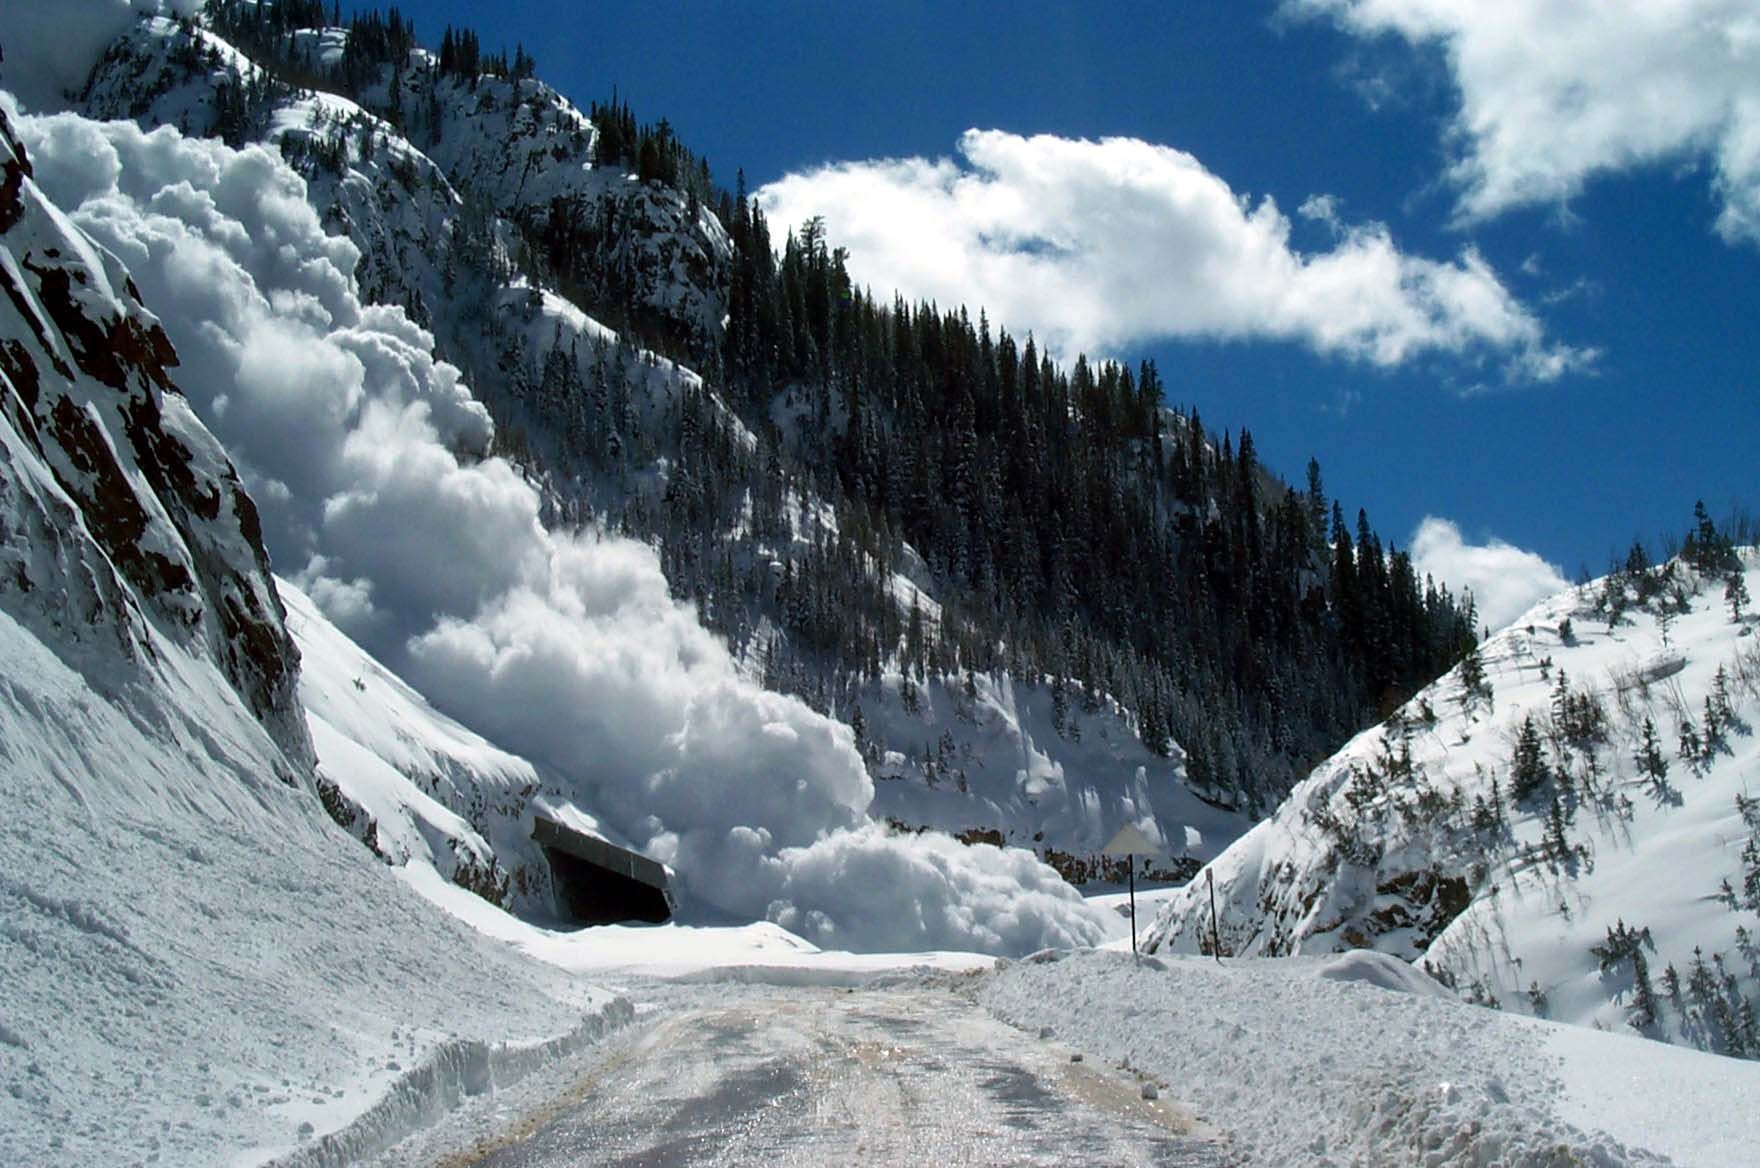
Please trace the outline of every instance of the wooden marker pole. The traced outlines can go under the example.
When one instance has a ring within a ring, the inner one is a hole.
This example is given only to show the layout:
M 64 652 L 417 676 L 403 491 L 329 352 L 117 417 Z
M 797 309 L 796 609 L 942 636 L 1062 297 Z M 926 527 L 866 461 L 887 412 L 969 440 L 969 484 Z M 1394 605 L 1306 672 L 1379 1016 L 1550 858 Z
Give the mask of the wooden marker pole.
M 1215 898 L 1213 872 L 1207 869 L 1206 873 L 1208 886 L 1212 919 L 1212 940 L 1213 954 L 1219 965 L 1221 961 L 1219 931 Z
M 1132 947 L 1133 955 L 1137 954 L 1138 949 L 1137 942 L 1137 923 L 1135 913 L 1134 890 L 1134 855 L 1128 857 L 1129 873 L 1130 909 L 1132 939 Z
M 1161 846 L 1132 823 L 1125 823 L 1101 851 L 1102 856 L 1126 859 L 1129 885 L 1129 908 L 1131 919 L 1132 953 L 1135 957 L 1138 952 L 1137 927 L 1134 890 L 1135 860 L 1136 855 L 1154 856 L 1162 854 Z

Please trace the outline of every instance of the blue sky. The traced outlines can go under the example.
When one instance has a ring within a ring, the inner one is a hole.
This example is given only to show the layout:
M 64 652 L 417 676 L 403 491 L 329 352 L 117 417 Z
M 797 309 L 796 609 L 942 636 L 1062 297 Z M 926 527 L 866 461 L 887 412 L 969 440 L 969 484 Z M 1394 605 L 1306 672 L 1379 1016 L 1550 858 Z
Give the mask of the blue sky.
M 1391 252 L 1445 279 L 1476 258 L 1505 315 L 1465 344 L 1418 343 L 1393 360 L 1321 343 L 1328 304 L 1347 306 L 1368 296 L 1350 281 L 1269 330 L 1251 320 L 1258 306 L 1278 300 L 1273 265 L 1219 330 L 1235 339 L 1181 339 L 1149 318 L 1098 346 L 1121 359 L 1156 358 L 1175 404 L 1196 405 L 1211 428 L 1251 428 L 1263 460 L 1295 482 L 1316 455 L 1330 491 L 1404 546 L 1427 515 L 1456 522 L 1470 549 L 1495 538 L 1534 551 L 1572 577 L 1582 564 L 1597 572 L 1635 536 L 1682 530 L 1698 497 L 1718 512 L 1755 500 L 1753 463 L 1760 434 L 1760 236 L 1741 215 L 1747 193 L 1760 205 L 1760 163 L 1747 171 L 1726 111 L 1759 73 L 1743 5 L 1696 0 L 1701 24 L 1723 24 L 1731 50 L 1609 11 L 1587 26 L 1565 4 L 1533 0 L 1526 15 L 1482 21 L 1464 0 L 1301 0 L 1303 10 L 1239 3 L 989 6 L 621 3 L 504 6 L 488 21 L 476 4 L 404 3 L 429 43 L 449 20 L 478 28 L 487 44 L 525 42 L 546 78 L 582 105 L 617 88 L 643 121 L 665 117 L 728 185 L 741 167 L 751 188 L 847 163 L 843 187 L 805 184 L 783 206 L 826 206 L 833 241 L 839 240 L 839 198 L 884 207 L 900 190 L 872 160 L 957 158 L 967 129 L 1006 131 L 1017 154 L 1033 134 L 1069 139 L 1129 138 L 1189 155 L 1188 173 L 1261 208 L 1268 196 L 1287 222 L 1289 254 L 1311 260 L 1377 223 Z M 909 235 L 852 239 L 854 265 L 901 270 L 878 251 L 910 252 Z M 1570 354 L 1569 369 L 1549 381 L 1509 373 L 1527 354 Z M 1070 182 L 1059 217 L 1105 216 L 1107 197 Z M 1679 111 L 1650 126 L 1641 99 L 1651 81 Z M 1058 319 L 1050 283 L 1037 303 L 1023 292 L 1012 313 Z M 1337 227 L 1297 212 L 1314 195 L 1332 195 Z M 988 287 L 953 270 L 936 287 Z M 1205 307 L 1201 285 L 1168 313 Z M 968 155 L 949 182 L 985 166 Z M 1510 93 L 1532 104 L 1499 110 Z M 1443 332 L 1467 318 L 1443 312 Z

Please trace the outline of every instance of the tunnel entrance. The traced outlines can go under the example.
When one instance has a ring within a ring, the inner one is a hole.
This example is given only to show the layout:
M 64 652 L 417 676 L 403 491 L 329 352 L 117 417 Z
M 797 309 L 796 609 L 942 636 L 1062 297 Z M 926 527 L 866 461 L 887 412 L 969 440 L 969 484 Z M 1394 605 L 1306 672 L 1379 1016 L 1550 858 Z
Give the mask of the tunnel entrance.
M 673 908 L 668 869 L 654 860 L 540 816 L 534 821 L 533 840 L 541 846 L 551 868 L 557 911 L 568 920 L 588 925 L 636 921 L 659 923 L 671 919 Z

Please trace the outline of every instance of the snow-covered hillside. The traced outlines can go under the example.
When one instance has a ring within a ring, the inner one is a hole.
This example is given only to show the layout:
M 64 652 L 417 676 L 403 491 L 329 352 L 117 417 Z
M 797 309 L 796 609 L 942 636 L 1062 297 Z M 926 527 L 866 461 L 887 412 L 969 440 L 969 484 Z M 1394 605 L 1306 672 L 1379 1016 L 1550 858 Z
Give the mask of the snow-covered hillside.
M 1007 673 L 975 672 L 963 677 L 908 680 L 895 672 L 865 687 L 859 698 L 865 748 L 876 783 L 874 812 L 911 829 L 927 827 L 1037 850 L 1074 882 L 1123 880 L 1122 860 L 1106 860 L 1099 852 L 1126 822 L 1137 826 L 1163 849 L 1138 869 L 1181 877 L 1218 853 L 1251 825 L 1245 813 L 1205 803 L 1187 784 L 1181 753 L 1160 756 L 1144 747 L 1126 714 L 1109 698 L 1088 699 L 1078 690 L 1043 678 L 1038 686 L 1018 683 Z
M 550 484 L 564 500 L 551 522 L 663 512 L 704 489 L 686 451 L 667 438 L 685 412 L 703 408 L 741 449 L 756 450 L 758 439 L 692 370 L 643 350 L 528 274 L 521 257 L 533 240 L 579 235 L 563 251 L 594 271 L 595 296 L 632 304 L 671 331 L 705 339 L 721 328 L 729 237 L 712 210 L 664 184 L 640 181 L 620 166 L 594 164 L 596 128 L 569 100 L 535 79 L 449 72 L 424 48 L 370 70 L 354 99 L 272 83 L 270 70 L 201 23 L 149 17 L 109 47 L 82 95 L 83 112 L 272 145 L 306 177 L 305 196 L 329 232 L 347 236 L 358 250 L 354 273 L 364 301 L 400 304 L 472 378 L 473 391 L 499 420 L 502 448 L 549 466 L 597 465 L 611 470 Z M 833 707 L 846 720 L 863 706 L 881 816 L 908 826 L 977 834 L 1034 849 L 1074 879 L 1101 867 L 1093 851 L 1129 819 L 1163 842 L 1181 871 L 1239 834 L 1249 821 L 1193 799 L 1177 747 L 1170 757 L 1142 748 L 1131 719 L 1108 698 L 1068 696 L 1080 714 L 1052 714 L 1063 703 L 1039 683 L 992 672 L 978 678 L 923 678 L 924 701 L 906 709 L 897 684 L 875 680 Z M 672 537 L 695 557 L 726 556 L 729 572 L 778 573 L 837 532 L 837 516 L 824 500 L 807 496 L 785 508 L 781 536 L 770 540 L 747 523 L 709 536 L 694 529 Z M 341 62 L 349 31 L 333 28 L 271 35 L 262 50 L 280 62 L 330 68 Z M 918 595 L 926 612 L 938 611 L 927 572 L 895 593 Z M 745 627 L 774 630 L 763 614 L 781 605 L 773 587 L 761 598 Z M 749 661 L 772 653 L 773 638 L 755 634 L 735 647 Z M 945 714 L 965 709 L 964 727 Z
M 1655 569 L 1641 564 L 1543 603 L 1482 646 L 1476 656 L 1315 771 L 1276 813 L 1229 849 L 1163 911 L 1149 937 L 1151 950 L 1204 953 L 1212 945 L 1208 885 L 1214 879 L 1223 953 L 1272 955 L 1370 946 L 1416 962 L 1468 997 L 1539 1016 L 1641 1033 L 1735 1054 L 1760 1055 L 1754 1013 L 1760 994 L 1760 707 L 1760 640 L 1745 598 L 1760 588 L 1760 557 L 1720 546 L 1715 532 L 1702 526 L 1683 557 Z
M 262 510 L 265 542 L 285 571 L 336 625 L 445 711 L 560 778 L 560 799 L 677 870 L 689 897 L 749 919 L 769 918 L 837 947 L 1026 949 L 1097 938 L 1098 925 L 1075 893 L 1029 855 L 892 833 L 868 815 L 873 786 L 847 727 L 748 681 L 689 606 L 674 601 L 651 548 L 599 533 L 546 530 L 540 493 L 508 462 L 484 456 L 494 428 L 456 370 L 432 357 L 433 338 L 398 309 L 362 304 L 352 275 L 359 253 L 348 239 L 327 234 L 299 175 L 267 151 L 65 115 L 21 120 L 45 187 L 68 204 L 74 220 L 126 258 L 178 348 L 195 409 L 226 443 Z M 508 803 L 495 784 L 484 790 L 454 787 L 449 812 L 472 820 L 475 807 Z M 528 842 L 510 833 L 485 880 L 518 879 Z
M 714 214 L 667 187 L 641 181 L 621 167 L 594 165 L 594 124 L 566 98 L 537 79 L 443 72 L 434 53 L 414 47 L 402 61 L 374 68 L 359 88 L 359 102 L 337 94 L 275 85 L 268 70 L 202 23 L 148 15 L 109 45 L 84 90 L 82 109 L 93 117 L 126 119 L 274 146 L 308 177 L 313 204 L 362 251 L 357 276 L 371 299 L 402 304 L 428 325 L 432 314 L 471 313 L 477 306 L 448 294 L 473 264 L 453 249 L 470 246 L 454 219 L 467 213 L 504 219 L 509 266 L 517 260 L 512 223 L 534 233 L 578 233 L 596 271 L 610 272 L 629 303 L 702 339 L 717 335 L 723 315 L 720 269 L 728 260 L 729 238 Z M 273 53 L 321 68 L 339 63 L 348 35 L 346 28 L 297 31 L 275 39 Z

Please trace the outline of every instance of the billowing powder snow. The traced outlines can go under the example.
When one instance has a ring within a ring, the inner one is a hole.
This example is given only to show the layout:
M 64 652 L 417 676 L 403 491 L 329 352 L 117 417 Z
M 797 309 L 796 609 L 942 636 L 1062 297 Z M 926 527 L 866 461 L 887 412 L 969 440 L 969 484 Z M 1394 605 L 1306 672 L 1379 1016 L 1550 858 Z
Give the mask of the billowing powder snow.
M 270 152 L 64 115 L 20 122 L 42 186 L 85 229 L 123 258 L 179 350 L 179 383 L 234 457 L 261 506 L 270 553 L 336 624 L 459 721 L 569 780 L 571 797 L 680 874 L 690 895 L 741 916 L 786 920 L 809 937 L 847 947 L 938 947 L 1009 951 L 1098 940 L 1099 924 L 1075 893 L 1030 859 L 891 837 L 868 826 L 873 787 L 848 727 L 748 681 L 689 606 L 673 601 L 653 549 L 631 540 L 545 531 L 537 491 L 506 461 L 485 456 L 492 426 L 455 369 L 432 358 L 432 338 L 397 309 L 361 304 L 352 273 L 358 253 L 348 240 L 326 235 L 299 176 Z
M 163 11 L 182 16 L 192 16 L 202 5 L 200 0 L 74 0 L 70 3 L 10 3 L 0 10 L 0 38 L 6 49 L 4 76 L 7 87 L 35 110 L 57 109 L 66 93 L 79 91 L 109 44 L 143 16 Z

